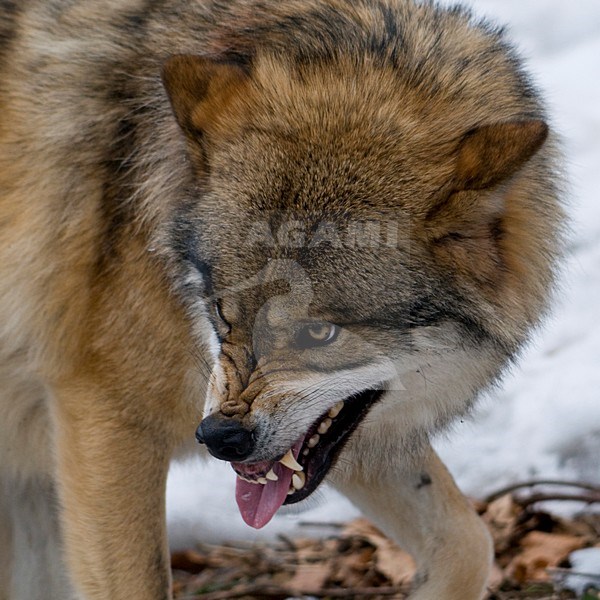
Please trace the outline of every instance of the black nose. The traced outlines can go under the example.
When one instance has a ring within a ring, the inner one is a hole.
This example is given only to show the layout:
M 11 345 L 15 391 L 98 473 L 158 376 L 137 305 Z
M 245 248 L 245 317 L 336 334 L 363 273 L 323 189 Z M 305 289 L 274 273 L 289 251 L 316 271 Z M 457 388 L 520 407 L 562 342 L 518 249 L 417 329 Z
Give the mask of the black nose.
M 196 432 L 196 437 L 199 443 L 206 445 L 210 453 L 216 458 L 227 461 L 239 462 L 250 456 L 254 448 L 254 440 L 252 432 L 244 427 L 237 421 L 233 419 L 224 417 L 215 414 L 209 416 L 202 421 Z

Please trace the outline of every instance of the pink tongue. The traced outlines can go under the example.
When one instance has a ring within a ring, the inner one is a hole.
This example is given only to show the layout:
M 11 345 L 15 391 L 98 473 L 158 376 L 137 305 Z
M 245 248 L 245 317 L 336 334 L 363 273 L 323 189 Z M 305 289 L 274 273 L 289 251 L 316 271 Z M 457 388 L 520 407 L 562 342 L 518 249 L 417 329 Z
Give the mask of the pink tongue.
M 257 529 L 264 527 L 272 518 L 285 501 L 290 487 L 293 474 L 292 470 L 280 463 L 276 463 L 272 469 L 278 477 L 277 481 L 268 481 L 266 485 L 249 483 L 238 477 L 236 483 L 236 501 L 242 517 L 246 524 Z M 302 444 L 301 440 L 292 449 L 293 454 L 297 458 Z
M 248 483 L 238 477 L 236 484 L 236 499 L 240 513 L 245 523 L 254 528 L 259 529 L 267 524 L 282 505 L 286 499 L 294 471 L 277 462 L 273 469 L 278 476 L 278 481 L 268 481 L 266 485 Z

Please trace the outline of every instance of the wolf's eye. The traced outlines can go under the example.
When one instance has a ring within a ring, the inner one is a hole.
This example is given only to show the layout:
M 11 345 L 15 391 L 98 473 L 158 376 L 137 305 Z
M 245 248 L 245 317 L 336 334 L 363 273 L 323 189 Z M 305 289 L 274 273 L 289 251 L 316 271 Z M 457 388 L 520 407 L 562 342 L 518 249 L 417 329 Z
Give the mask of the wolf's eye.
M 303 326 L 299 331 L 296 337 L 296 345 L 303 349 L 328 345 L 335 341 L 339 332 L 339 327 L 333 324 L 327 323 L 315 323 Z
M 220 300 L 215 301 L 215 311 L 218 317 L 226 324 L 226 320 L 223 314 L 222 306 Z
M 228 334 L 231 330 L 231 325 L 226 319 L 223 313 L 223 309 L 222 307 L 221 300 L 217 300 L 214 305 L 215 312 L 221 322 L 226 328 Z

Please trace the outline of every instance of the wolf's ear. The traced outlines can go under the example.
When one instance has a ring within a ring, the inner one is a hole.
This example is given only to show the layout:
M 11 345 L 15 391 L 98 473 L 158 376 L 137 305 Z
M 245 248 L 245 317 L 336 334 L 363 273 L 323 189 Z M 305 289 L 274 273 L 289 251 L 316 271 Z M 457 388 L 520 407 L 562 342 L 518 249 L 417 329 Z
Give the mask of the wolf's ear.
M 240 64 L 229 62 L 221 62 L 202 57 L 189 55 L 174 55 L 166 61 L 162 69 L 162 80 L 169 97 L 176 119 L 185 133 L 189 135 L 197 135 L 204 132 L 206 128 L 215 123 L 233 98 L 241 94 L 249 79 L 248 71 Z
M 457 163 L 455 174 L 455 187 L 456 191 L 485 189 L 495 185 L 513 174 L 529 159 L 533 156 L 546 140 L 548 133 L 548 126 L 542 120 L 525 120 L 482 126 L 469 131 L 462 139 L 459 145 Z

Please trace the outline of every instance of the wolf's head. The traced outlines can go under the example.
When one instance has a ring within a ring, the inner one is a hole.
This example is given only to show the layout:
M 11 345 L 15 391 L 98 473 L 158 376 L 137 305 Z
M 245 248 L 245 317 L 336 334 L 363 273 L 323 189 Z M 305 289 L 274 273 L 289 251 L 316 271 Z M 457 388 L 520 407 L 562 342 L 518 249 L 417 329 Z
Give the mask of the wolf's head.
M 367 413 L 396 424 L 399 437 L 432 431 L 466 409 L 479 391 L 494 379 L 523 342 L 542 310 L 551 275 L 557 213 L 545 124 L 539 103 L 498 34 L 472 26 L 465 14 L 440 12 L 430 7 L 367 3 L 345 4 L 321 2 L 293 21 L 278 13 L 244 17 L 246 28 L 227 32 L 211 47 L 229 49 L 218 57 L 175 55 L 164 65 L 163 78 L 177 121 L 185 134 L 194 183 L 188 204 L 180 210 L 176 237 L 186 263 L 202 276 L 202 293 L 218 342 L 205 417 L 197 435 L 216 457 L 233 462 L 238 475 L 238 503 L 248 524 L 264 526 L 282 503 L 302 500 L 316 488 Z M 317 11 L 332 11 L 336 18 L 328 20 Z

